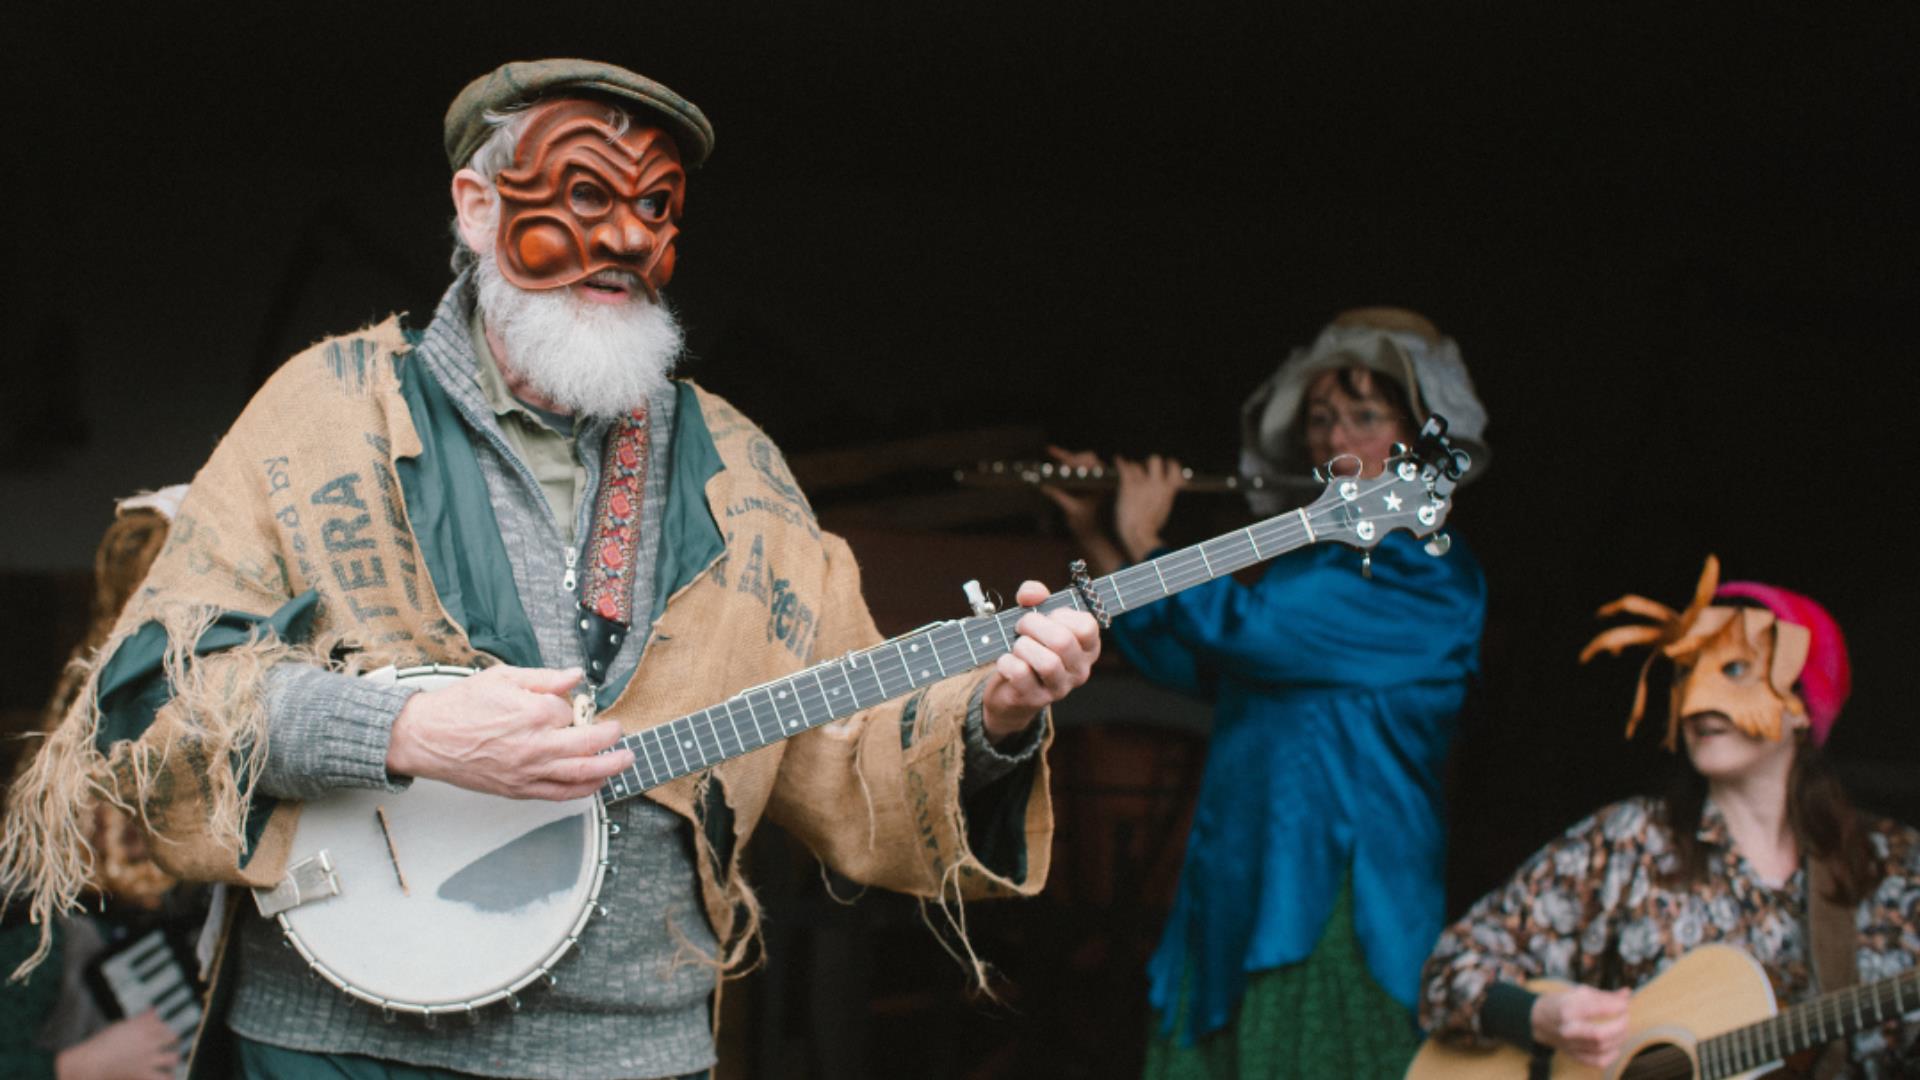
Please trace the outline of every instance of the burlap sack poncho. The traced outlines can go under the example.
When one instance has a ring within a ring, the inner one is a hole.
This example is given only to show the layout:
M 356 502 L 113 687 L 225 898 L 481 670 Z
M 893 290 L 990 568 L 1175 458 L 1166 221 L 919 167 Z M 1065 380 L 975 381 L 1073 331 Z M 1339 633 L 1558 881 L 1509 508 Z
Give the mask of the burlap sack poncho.
M 262 676 L 272 664 L 292 659 L 358 671 L 386 664 L 536 662 L 508 574 L 488 556 L 501 543 L 464 435 L 440 387 L 408 356 L 405 332 L 395 321 L 321 343 L 292 359 L 256 396 L 196 477 L 166 547 L 100 653 L 89 686 L 12 793 L 2 870 L 9 887 L 30 892 L 37 918 L 72 905 L 91 869 L 82 826 L 92 798 L 123 799 L 147 817 L 158 863 L 182 879 L 261 887 L 280 880 L 299 807 L 250 791 L 266 746 Z M 646 793 L 693 824 L 704 909 L 728 960 L 739 960 L 757 928 L 757 910 L 739 870 L 742 847 L 764 816 L 787 828 L 824 862 L 848 878 L 948 904 L 964 897 L 1035 894 L 1045 882 L 1053 822 L 1044 759 L 996 802 L 995 822 L 967 821 L 961 810 L 962 716 L 983 675 L 961 676 Z M 630 681 L 603 693 L 602 710 L 630 733 L 707 707 L 738 691 L 881 640 L 861 596 L 858 569 L 844 541 L 820 530 L 772 442 L 723 400 L 682 382 L 659 564 L 653 634 Z

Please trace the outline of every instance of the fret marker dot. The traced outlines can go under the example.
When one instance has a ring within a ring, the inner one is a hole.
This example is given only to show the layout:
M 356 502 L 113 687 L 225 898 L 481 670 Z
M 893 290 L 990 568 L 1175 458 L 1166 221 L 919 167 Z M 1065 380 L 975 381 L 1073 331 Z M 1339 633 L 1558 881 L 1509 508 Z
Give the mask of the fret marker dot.
M 910 651 L 917 652 L 920 647 L 919 643 L 915 643 L 911 645 Z
M 836 696 L 841 692 L 837 687 L 830 692 Z
M 797 722 L 789 720 L 789 728 L 797 727 Z
M 687 748 L 691 748 L 692 744 L 690 740 L 683 740 L 683 746 Z
M 787 696 L 787 692 L 784 690 L 782 690 L 777 693 L 776 697 L 783 698 Z
M 929 677 L 930 673 L 927 669 L 923 669 L 919 675 L 923 678 Z
M 989 643 L 989 636 L 983 634 L 979 641 L 983 644 Z

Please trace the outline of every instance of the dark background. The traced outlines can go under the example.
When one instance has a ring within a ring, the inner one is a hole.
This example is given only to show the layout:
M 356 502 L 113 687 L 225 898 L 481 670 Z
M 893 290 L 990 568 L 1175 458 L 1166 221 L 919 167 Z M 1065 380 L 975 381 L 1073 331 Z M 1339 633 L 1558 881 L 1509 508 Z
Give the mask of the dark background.
M 1920 820 L 1920 736 L 1909 685 L 1919 587 L 1911 544 L 1915 174 L 1900 161 L 1920 130 L 1910 71 L 1914 5 L 1564 5 L 1501 1 L 1466 5 L 1272 4 L 1187 9 L 1129 4 L 535 5 L 501 9 L 335 4 L 284 14 L 267 5 L 15 10 L 0 33 L 7 111 L 0 303 L 8 346 L 0 397 L 0 578 L 9 610 L 6 706 L 37 706 L 82 616 L 70 609 L 115 496 L 187 478 L 266 371 L 305 342 L 402 309 L 424 321 L 445 282 L 449 215 L 439 117 L 460 86 L 502 60 L 554 54 L 602 57 L 656 76 L 702 105 L 719 133 L 714 158 L 693 176 L 674 298 L 690 333 L 692 375 L 740 405 L 793 454 L 1011 423 L 1105 452 L 1172 452 L 1205 469 L 1231 468 L 1242 396 L 1339 308 L 1385 302 L 1420 309 L 1459 341 L 1491 414 L 1492 468 L 1464 494 L 1456 529 L 1481 555 L 1492 587 L 1485 688 L 1454 767 L 1455 906 L 1492 884 L 1545 837 L 1598 804 L 1644 785 L 1663 755 L 1618 741 L 1636 664 L 1574 664 L 1598 604 L 1626 590 L 1683 602 L 1708 551 L 1737 576 L 1788 584 L 1825 601 L 1851 636 L 1858 690 L 1830 745 L 1863 802 Z

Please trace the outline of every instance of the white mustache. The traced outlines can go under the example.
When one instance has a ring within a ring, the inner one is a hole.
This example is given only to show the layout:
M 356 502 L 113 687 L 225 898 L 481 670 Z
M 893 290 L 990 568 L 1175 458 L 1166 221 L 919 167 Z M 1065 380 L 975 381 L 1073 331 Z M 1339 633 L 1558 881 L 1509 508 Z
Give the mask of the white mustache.
M 582 280 L 589 284 L 623 287 L 634 292 L 641 292 L 642 282 L 638 274 L 630 271 L 613 268 L 608 268 L 597 272 Z

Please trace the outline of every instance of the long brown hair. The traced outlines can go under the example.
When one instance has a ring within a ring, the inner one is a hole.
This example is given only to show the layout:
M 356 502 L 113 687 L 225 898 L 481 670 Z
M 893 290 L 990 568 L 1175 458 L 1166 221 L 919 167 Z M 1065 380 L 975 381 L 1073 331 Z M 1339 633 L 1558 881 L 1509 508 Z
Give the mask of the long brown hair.
M 1871 849 L 1860 813 L 1853 807 L 1834 768 L 1804 729 L 1795 733 L 1796 746 L 1787 782 L 1787 819 L 1802 859 L 1824 861 L 1833 873 L 1837 895 L 1830 898 L 1849 907 L 1860 902 L 1876 888 L 1886 871 Z M 1706 854 L 1697 837 L 1708 789 L 1707 780 L 1692 764 L 1686 753 L 1681 752 L 1663 804 L 1679 865 L 1674 877 L 1674 884 L 1696 884 L 1706 879 Z

